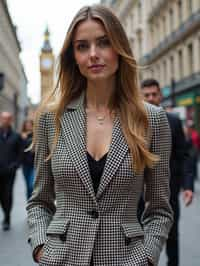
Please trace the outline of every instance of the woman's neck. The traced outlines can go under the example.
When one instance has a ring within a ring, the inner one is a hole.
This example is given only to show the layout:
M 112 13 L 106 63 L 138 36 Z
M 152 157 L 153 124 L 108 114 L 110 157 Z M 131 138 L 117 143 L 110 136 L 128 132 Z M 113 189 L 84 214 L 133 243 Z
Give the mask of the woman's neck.
M 93 84 L 94 83 L 88 83 L 87 89 L 86 92 L 86 105 L 87 109 L 91 109 L 99 111 L 103 109 L 111 109 L 113 108 L 114 94 L 115 87 L 113 82 L 111 83 L 106 82 L 106 83 L 99 82 L 97 85 L 97 83 Z

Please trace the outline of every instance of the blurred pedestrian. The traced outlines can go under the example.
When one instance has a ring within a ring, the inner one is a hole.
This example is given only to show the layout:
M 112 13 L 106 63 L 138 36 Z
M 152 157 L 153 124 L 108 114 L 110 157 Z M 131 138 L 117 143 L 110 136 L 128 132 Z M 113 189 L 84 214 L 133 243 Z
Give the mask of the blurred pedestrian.
M 32 247 L 35 260 L 41 265 L 49 266 L 80 265 L 100 265 L 104 266 L 113 265 L 117 266 L 134 265 L 140 266 L 157 265 L 162 246 L 167 237 L 172 221 L 172 212 L 169 202 L 169 173 L 168 169 L 170 150 L 170 132 L 165 113 L 162 109 L 143 103 L 137 83 L 137 67 L 126 35 L 119 21 L 110 10 L 100 5 L 82 8 L 74 18 L 68 31 L 60 56 L 60 68 L 58 85 L 48 100 L 40 109 L 34 137 L 36 170 L 36 179 L 34 191 L 27 207 L 30 232 L 29 241 Z M 143 230 L 137 220 L 137 204 L 144 183 L 146 184 L 146 198 L 149 203 L 143 221 Z M 143 173 L 145 166 L 152 170 L 145 178 Z
M 26 195 L 27 199 L 29 199 L 32 193 L 33 188 L 34 176 L 34 153 L 32 150 L 28 149 L 31 146 L 33 134 L 33 120 L 28 119 L 23 122 L 21 134 L 23 146 L 23 148 L 22 165 L 23 174 L 25 179 L 26 187 Z
M 11 213 L 13 198 L 13 188 L 16 171 L 20 164 L 21 154 L 22 149 L 20 135 L 13 130 L 12 127 L 13 115 L 9 112 L 2 112 L 0 115 L 0 202 L 3 210 L 4 218 L 2 225 L 4 230 L 9 230 L 11 221 Z
M 198 176 L 198 158 L 200 150 L 200 138 L 199 134 L 195 128 L 194 122 L 191 120 L 187 120 L 185 126 L 185 130 L 186 142 L 187 146 L 190 156 L 190 160 L 191 168 L 193 172 L 193 177 L 195 180 Z
M 188 121 L 187 122 L 188 128 L 190 132 L 188 133 L 190 133 L 193 145 L 196 149 L 198 153 L 200 150 L 200 135 L 198 131 L 196 130 L 195 126 L 194 121 L 190 120 Z
M 168 237 L 166 249 L 167 253 L 168 261 L 168 266 L 179 266 L 179 249 L 178 228 L 180 212 L 179 199 L 179 193 L 182 187 L 183 189 L 183 196 L 186 207 L 192 202 L 193 196 L 193 179 L 191 174 L 192 172 L 188 162 L 188 156 L 186 148 L 186 143 L 181 121 L 176 115 L 171 112 L 167 112 L 167 116 L 171 131 L 172 143 L 172 149 L 170 161 L 170 171 L 171 175 L 170 182 L 170 193 L 171 191 L 170 201 L 172 208 L 174 212 L 174 222 Z M 149 103 L 154 104 L 152 105 L 160 106 L 162 97 L 160 86 L 157 80 L 151 79 L 147 79 L 142 82 L 141 88 L 144 99 Z

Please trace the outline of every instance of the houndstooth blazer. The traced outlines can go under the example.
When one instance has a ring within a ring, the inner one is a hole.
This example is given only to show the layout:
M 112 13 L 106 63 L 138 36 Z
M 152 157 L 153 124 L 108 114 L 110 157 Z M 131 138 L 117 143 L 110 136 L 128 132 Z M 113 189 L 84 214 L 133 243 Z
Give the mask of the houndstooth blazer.
M 152 171 L 147 174 L 135 174 L 130 166 L 131 160 L 129 148 L 122 132 L 119 117 L 115 119 L 112 135 L 112 140 L 104 170 L 96 196 L 95 195 L 87 161 L 86 153 L 85 130 L 86 119 L 82 96 L 67 107 L 61 118 L 61 130 L 56 148 L 50 160 L 45 161 L 53 142 L 55 132 L 54 115 L 48 112 L 41 116 L 37 133 L 38 139 L 35 158 L 36 178 L 33 194 L 27 205 L 29 230 L 29 241 L 34 252 L 36 247 L 43 245 L 44 252 L 39 264 L 44 266 L 89 266 L 93 255 L 93 265 L 100 266 L 147 266 L 149 260 L 153 265 L 157 265 L 162 247 L 167 237 L 172 221 L 172 213 L 169 203 L 169 168 L 170 142 L 170 132 L 165 113 L 162 108 L 158 108 L 145 103 L 149 116 L 149 122 L 151 129 L 151 133 L 148 139 L 150 150 L 160 156 L 160 160 Z M 137 219 L 137 206 L 144 184 L 146 188 L 145 196 L 148 203 L 143 218 L 143 229 Z

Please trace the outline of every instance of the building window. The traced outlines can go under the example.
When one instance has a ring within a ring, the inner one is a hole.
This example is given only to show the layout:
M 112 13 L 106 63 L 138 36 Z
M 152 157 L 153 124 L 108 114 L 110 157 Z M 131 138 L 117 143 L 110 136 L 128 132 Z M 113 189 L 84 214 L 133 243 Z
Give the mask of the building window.
M 135 29 L 134 16 L 134 12 L 132 10 L 130 17 L 131 22 L 131 26 L 132 30 Z
M 156 24 L 156 30 L 157 34 L 156 32 L 157 42 L 157 46 L 160 42 L 161 38 L 161 36 L 160 32 L 161 34 L 160 29 L 160 25 L 159 20 Z
M 188 46 L 188 59 L 189 69 L 189 73 L 192 74 L 193 72 L 193 62 L 194 64 L 193 55 L 193 45 L 191 42 Z
M 174 13 L 172 9 L 170 9 L 169 12 L 169 16 L 170 22 L 169 20 L 170 26 L 170 32 L 174 31 L 173 30 L 174 24 Z
M 173 79 L 174 77 L 174 57 L 172 56 L 170 56 L 170 79 Z
M 138 55 L 140 59 L 142 56 L 142 36 L 141 31 L 138 35 Z
M 188 10 L 190 16 L 192 14 L 193 6 L 192 1 L 194 0 L 187 0 L 188 6 Z
M 167 81 L 167 64 L 165 59 L 163 62 L 163 84 L 166 85 Z
M 138 6 L 138 23 L 140 24 L 142 21 L 142 6 L 141 1 L 139 1 Z
M 151 72 L 150 75 L 151 75 L 150 78 L 154 78 L 154 69 L 152 68 L 150 72 Z
M 165 38 L 166 34 L 166 18 L 164 15 L 162 19 L 163 29 L 163 35 Z
M 182 0 L 179 0 L 178 3 L 178 14 L 179 24 L 181 24 L 183 19 L 183 15 L 182 11 L 183 13 L 182 6 Z
M 183 77 L 183 55 L 182 50 L 179 50 L 178 53 L 178 59 L 179 73 L 180 79 L 184 78 Z
M 153 24 L 150 24 L 150 29 L 149 27 L 150 33 L 150 37 L 151 47 L 150 47 L 152 50 L 155 45 L 155 37 L 154 28 Z
M 156 78 L 159 82 L 161 80 L 161 76 L 159 75 L 161 74 L 160 71 L 161 73 L 160 69 L 160 65 L 158 63 L 157 65 L 157 69 Z

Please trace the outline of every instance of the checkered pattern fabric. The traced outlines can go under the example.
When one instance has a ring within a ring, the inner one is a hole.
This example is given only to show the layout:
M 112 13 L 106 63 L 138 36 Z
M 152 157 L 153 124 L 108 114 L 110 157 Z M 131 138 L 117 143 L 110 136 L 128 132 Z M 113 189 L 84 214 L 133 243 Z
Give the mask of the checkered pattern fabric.
M 93 265 L 102 266 L 123 266 L 127 265 L 148 266 L 148 260 L 157 265 L 162 246 L 167 237 L 172 221 L 172 213 L 169 203 L 169 188 L 168 184 L 169 174 L 170 133 L 165 113 L 162 109 L 145 104 L 148 112 L 151 131 L 149 138 L 149 146 L 152 151 L 160 156 L 160 161 L 148 175 L 134 173 L 130 167 L 131 158 L 128 146 L 121 130 L 120 121 L 117 116 L 114 123 L 111 144 L 101 181 L 96 196 L 94 191 L 87 161 L 85 135 L 86 119 L 82 99 L 69 105 L 61 118 L 61 130 L 56 148 L 51 159 L 47 162 L 45 159 L 51 147 L 55 131 L 53 113 L 46 113 L 41 116 L 38 129 L 38 141 L 36 147 L 35 165 L 36 169 L 36 178 L 34 192 L 27 205 L 29 229 L 30 233 L 29 240 L 33 250 L 40 245 L 44 243 L 44 252 L 39 264 L 44 266 L 89 266 L 93 255 Z M 147 206 L 143 218 L 144 228 L 142 229 L 137 219 L 137 204 L 145 182 Z

